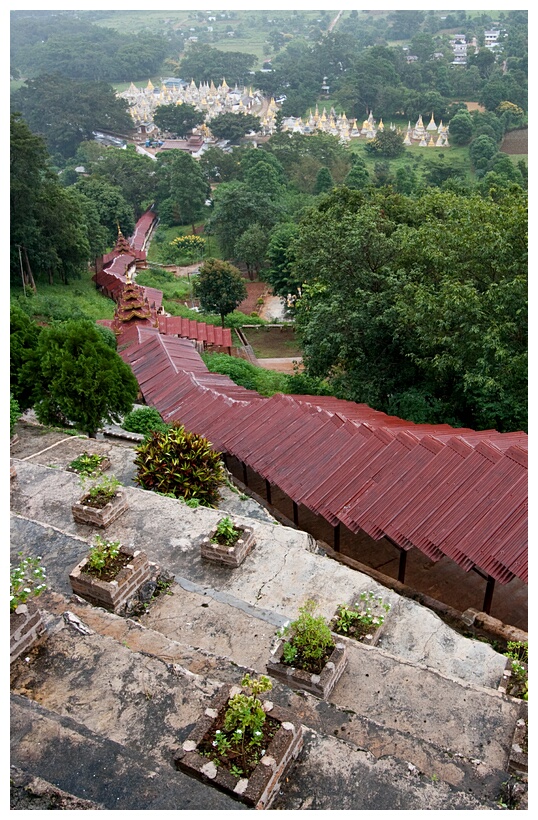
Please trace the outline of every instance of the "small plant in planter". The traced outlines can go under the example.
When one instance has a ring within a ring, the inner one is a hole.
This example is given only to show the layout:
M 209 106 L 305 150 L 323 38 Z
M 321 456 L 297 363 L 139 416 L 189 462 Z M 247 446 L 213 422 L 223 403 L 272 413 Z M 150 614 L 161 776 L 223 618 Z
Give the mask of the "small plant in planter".
M 123 493 L 119 488 L 123 486 L 115 476 L 104 476 L 90 485 L 87 484 L 88 477 L 83 476 L 81 480 L 82 487 L 86 487 L 86 491 L 79 501 L 72 506 L 72 511 L 75 521 L 102 527 L 106 527 L 127 509 L 128 505 Z
M 335 633 L 349 637 L 362 642 L 368 642 L 374 645 L 376 639 L 385 620 L 386 615 L 390 610 L 390 604 L 384 602 L 380 596 L 376 596 L 373 591 L 360 593 L 359 599 L 350 605 L 340 604 L 337 609 L 330 626 Z
M 10 660 L 14 661 L 24 652 L 31 648 L 46 631 L 40 610 L 33 604 L 33 599 L 40 595 L 47 587 L 45 582 L 46 576 L 45 568 L 41 566 L 41 557 L 25 557 L 19 552 L 20 563 L 15 566 L 10 566 Z
M 87 477 L 96 475 L 105 470 L 110 466 L 110 462 L 106 456 L 95 453 L 91 455 L 86 451 L 68 464 L 68 470 L 83 476 Z
M 38 596 L 47 588 L 45 583 L 46 575 L 45 568 L 41 566 L 41 556 L 33 557 L 23 557 L 23 552 L 18 553 L 20 560 L 19 565 L 12 567 L 10 564 L 10 611 L 15 611 L 20 604 L 26 604 L 29 599 Z
M 509 641 L 507 644 L 507 649 L 504 654 L 510 659 L 511 674 L 508 682 L 507 693 L 513 697 L 516 697 L 526 701 L 528 700 L 528 641 Z
M 242 529 L 236 528 L 231 518 L 227 516 L 219 521 L 214 534 L 211 539 L 211 543 L 216 543 L 227 546 L 233 545 L 238 539 L 242 533 Z
M 87 555 L 71 572 L 69 576 L 73 592 L 91 603 L 118 613 L 125 609 L 127 602 L 133 598 L 142 585 L 150 579 L 151 569 L 147 556 L 143 552 L 121 545 L 119 541 L 109 541 L 97 535 L 94 543 Z
M 329 624 L 323 616 L 314 614 L 317 606 L 314 600 L 308 600 L 299 610 L 299 617 L 283 628 L 277 636 L 279 638 L 272 657 L 267 666 L 268 673 L 289 686 L 304 689 L 324 698 L 328 696 L 341 676 L 347 663 L 346 648 L 331 632 Z
M 275 705 L 270 701 L 262 701 L 259 696 L 273 687 L 267 676 L 252 678 L 246 673 L 241 682 L 241 687 L 227 686 L 220 690 L 175 756 L 176 767 L 190 775 L 211 784 L 238 800 L 257 809 L 267 809 L 278 792 L 281 779 L 302 746 L 302 728 L 291 712 Z
M 255 544 L 253 528 L 236 526 L 229 516 L 224 516 L 218 523 L 215 529 L 211 531 L 210 535 L 202 539 L 201 552 L 202 557 L 228 565 L 238 567 L 244 560 Z

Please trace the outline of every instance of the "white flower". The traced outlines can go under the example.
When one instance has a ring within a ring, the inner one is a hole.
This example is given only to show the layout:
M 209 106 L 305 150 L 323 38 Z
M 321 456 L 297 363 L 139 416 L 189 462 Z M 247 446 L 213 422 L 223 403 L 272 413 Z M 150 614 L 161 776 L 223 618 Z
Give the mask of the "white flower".
M 215 732 L 216 736 L 217 734 L 221 734 L 221 730 L 216 730 Z

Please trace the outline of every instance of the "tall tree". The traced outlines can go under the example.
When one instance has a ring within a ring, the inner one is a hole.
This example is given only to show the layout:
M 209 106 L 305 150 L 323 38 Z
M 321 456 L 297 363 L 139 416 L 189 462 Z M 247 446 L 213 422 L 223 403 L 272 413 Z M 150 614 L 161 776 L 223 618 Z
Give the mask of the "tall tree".
M 118 225 L 125 236 L 130 236 L 134 231 L 135 223 L 133 210 L 123 196 L 120 188 L 107 182 L 103 179 L 97 178 L 85 178 L 76 183 L 73 187 L 77 191 L 94 205 L 99 217 L 99 222 L 107 230 L 107 243 L 110 247 L 115 243 L 118 233 Z
M 246 285 L 239 270 L 228 262 L 210 258 L 206 260 L 200 268 L 200 273 L 194 284 L 194 293 L 200 299 L 200 303 L 203 309 L 209 312 L 218 313 L 221 317 L 222 326 L 224 327 L 225 316 L 237 308 L 247 295 Z
M 278 220 L 281 210 L 279 206 L 266 194 L 258 193 L 245 183 L 235 181 L 221 184 L 214 193 L 214 208 L 207 227 L 209 231 L 217 236 L 224 256 L 232 259 L 237 238 L 253 224 L 257 223 L 265 230 L 272 228 Z
M 344 188 L 335 190 L 302 220 L 295 246 L 294 272 L 304 283 L 296 315 L 308 375 L 329 378 L 340 397 L 364 402 L 384 412 L 401 414 L 413 421 L 444 422 L 482 429 L 493 426 L 501 431 L 526 429 L 527 202 L 523 191 L 514 187 L 510 196 L 496 201 L 434 190 L 417 199 L 380 191 L 367 195 Z
M 155 124 L 161 131 L 170 133 L 172 136 L 181 138 L 186 137 L 191 134 L 193 129 L 199 125 L 204 121 L 204 115 L 202 111 L 196 109 L 194 106 L 187 103 L 178 104 L 173 103 L 166 105 L 159 105 L 155 110 L 153 116 L 153 120 Z
M 254 280 L 254 275 L 259 272 L 260 268 L 263 264 L 267 247 L 268 240 L 266 232 L 258 224 L 254 223 L 243 233 L 238 238 L 235 243 L 234 253 L 236 260 L 244 262 L 247 267 L 248 276 L 251 281 Z
M 174 214 L 178 224 L 191 224 L 194 234 L 195 230 L 194 222 L 203 215 L 205 203 L 210 193 L 210 187 L 198 163 L 188 153 L 174 149 L 159 154 L 157 160 L 157 205 L 159 210 L 166 202 L 169 209 Z
M 126 149 L 114 148 L 108 148 L 102 158 L 90 165 L 91 175 L 120 188 L 123 197 L 132 208 L 136 219 L 152 204 L 155 195 L 156 185 L 155 163 L 152 159 L 137 152 L 135 146 L 129 144 Z
M 219 114 L 210 120 L 209 127 L 214 136 L 220 139 L 227 140 L 233 143 L 237 142 L 248 133 L 252 131 L 256 132 L 260 130 L 261 124 L 259 117 L 249 114 L 238 114 L 225 112 L 225 113 Z
M 74 155 L 78 146 L 81 142 L 92 138 L 92 132 L 101 130 L 124 133 L 129 133 L 132 128 L 132 121 L 127 109 L 126 102 L 117 97 L 111 85 L 101 82 L 75 81 L 56 75 L 45 75 L 34 79 L 30 79 L 11 96 L 11 111 L 20 112 L 33 132 L 43 137 L 51 154 L 58 154 L 63 160 Z
M 17 115 L 12 115 L 10 139 L 10 265 L 12 281 L 21 282 L 21 275 L 23 286 L 35 289 L 35 280 L 46 278 L 50 283 L 56 275 L 64 282 L 79 276 L 90 256 L 90 251 L 85 220 L 85 214 L 79 199 L 70 191 L 62 187 L 48 166 L 48 156 L 42 139 L 31 133 L 26 123 Z
M 63 424 L 70 422 L 92 438 L 104 422 L 117 422 L 119 418 L 131 410 L 138 391 L 138 384 L 130 368 L 104 341 L 92 322 L 80 320 L 56 324 L 43 329 L 39 336 L 37 347 L 39 362 L 39 371 L 36 375 L 35 402 L 34 406 L 37 417 L 44 423 Z

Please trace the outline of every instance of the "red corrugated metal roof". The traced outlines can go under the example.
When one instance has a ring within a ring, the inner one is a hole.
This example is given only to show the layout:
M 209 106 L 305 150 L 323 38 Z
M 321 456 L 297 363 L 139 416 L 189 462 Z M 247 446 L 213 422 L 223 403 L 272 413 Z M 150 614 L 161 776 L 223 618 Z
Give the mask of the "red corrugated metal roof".
M 139 328 L 121 354 L 132 367 L 146 401 L 160 411 L 166 421 L 176 420 L 210 440 L 215 448 L 234 455 L 293 499 L 326 518 L 333 526 L 341 522 L 355 532 L 364 531 L 376 540 L 386 536 L 405 550 L 416 547 L 435 561 L 446 555 L 468 571 L 475 565 L 503 584 L 515 577 L 527 582 L 527 435 L 522 432 L 503 434 L 493 430 L 477 431 L 445 425 L 416 424 L 376 411 L 366 405 L 325 397 L 275 395 L 268 399 L 234 384 L 228 377 L 209 373 L 192 342 L 177 336 L 205 337 L 208 344 L 232 346 L 223 339 L 222 328 L 176 317 L 159 317 L 159 329 Z

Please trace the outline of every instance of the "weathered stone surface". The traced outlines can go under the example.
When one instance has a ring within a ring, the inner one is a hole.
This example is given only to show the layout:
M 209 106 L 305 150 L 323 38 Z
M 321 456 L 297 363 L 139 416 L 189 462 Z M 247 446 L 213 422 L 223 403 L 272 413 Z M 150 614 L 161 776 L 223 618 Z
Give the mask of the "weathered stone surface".
M 173 769 L 173 756 L 221 684 L 237 684 L 245 671 L 263 673 L 275 630 L 296 616 L 305 599 L 315 598 L 324 617 L 331 617 L 337 604 L 372 588 L 394 607 L 379 647 L 373 648 L 348 640 L 348 665 L 328 702 L 275 681 L 270 701 L 295 711 L 306 730 L 306 743 L 271 808 L 280 809 L 491 809 L 506 777 L 521 705 L 497 690 L 506 660 L 490 646 L 455 633 L 428 610 L 411 600 L 398 607 L 399 597 L 360 573 L 310 550 L 310 539 L 303 532 L 256 519 L 257 548 L 235 572 L 200 560 L 200 541 L 223 514 L 217 510 L 192 509 L 181 503 L 126 485 L 130 509 L 110 526 L 108 536 L 147 552 L 149 559 L 173 571 L 176 581 L 169 594 L 160 596 L 137 621 L 120 617 L 70 597 L 68 570 L 88 553 L 88 530 L 72 521 L 70 506 L 81 493 L 76 475 L 48 467 L 53 458 L 64 465 L 69 461 L 62 444 L 27 461 L 17 461 L 18 480 L 11 482 L 12 520 L 11 550 L 42 555 L 50 590 L 39 600 L 46 613 L 48 640 L 30 653 L 29 663 L 20 658 L 11 665 L 12 692 L 22 696 L 13 712 L 12 760 L 43 777 L 80 796 L 98 801 L 104 796 L 107 809 L 180 809 L 245 808 L 241 803 Z M 132 450 L 102 442 L 111 458 L 114 474 L 123 469 L 124 485 L 132 480 Z M 19 703 L 32 698 L 42 705 L 31 721 L 20 721 Z M 90 632 L 81 632 L 62 616 L 70 611 Z M 58 442 L 62 434 L 46 434 L 47 444 Z M 24 440 L 22 459 L 33 453 Z M 72 436 L 64 446 L 81 448 Z M 77 760 L 76 773 L 72 771 L 73 752 Z

